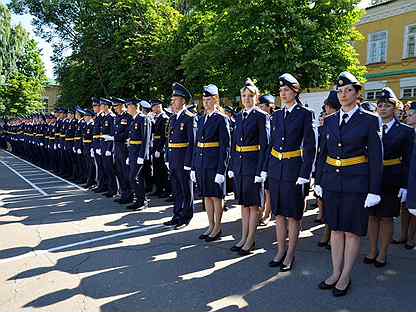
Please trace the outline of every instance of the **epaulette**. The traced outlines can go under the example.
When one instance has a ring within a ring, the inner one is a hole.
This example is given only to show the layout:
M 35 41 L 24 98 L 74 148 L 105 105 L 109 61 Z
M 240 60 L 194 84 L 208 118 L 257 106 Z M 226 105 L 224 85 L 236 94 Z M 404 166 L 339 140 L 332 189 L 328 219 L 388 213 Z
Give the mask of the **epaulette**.
M 195 114 L 194 114 L 187 110 L 184 111 L 184 112 L 187 116 L 192 118 L 195 117 Z

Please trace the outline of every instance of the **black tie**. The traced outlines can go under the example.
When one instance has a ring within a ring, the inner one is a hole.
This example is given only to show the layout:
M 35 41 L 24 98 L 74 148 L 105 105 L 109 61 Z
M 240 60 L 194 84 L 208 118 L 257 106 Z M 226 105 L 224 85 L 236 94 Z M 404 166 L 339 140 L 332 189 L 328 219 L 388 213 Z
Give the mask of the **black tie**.
M 388 126 L 387 125 L 383 125 L 383 136 L 385 136 L 386 135 Z
M 247 112 L 243 112 L 243 120 L 247 118 L 248 114 Z
M 340 128 L 343 128 L 346 124 L 346 119 L 347 119 L 349 115 L 346 113 L 345 112 L 342 116 L 342 121 L 340 125 Z
M 290 112 L 289 110 L 285 110 L 285 119 L 289 116 Z

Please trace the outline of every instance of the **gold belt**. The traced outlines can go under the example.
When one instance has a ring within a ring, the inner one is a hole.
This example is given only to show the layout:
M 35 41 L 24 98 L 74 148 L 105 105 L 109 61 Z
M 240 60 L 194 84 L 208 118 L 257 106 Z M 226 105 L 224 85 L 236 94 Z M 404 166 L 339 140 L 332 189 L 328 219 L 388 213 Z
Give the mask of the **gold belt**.
M 161 136 L 159 135 L 156 136 L 156 135 L 152 138 L 157 139 L 161 139 Z
M 92 143 L 92 140 L 83 140 L 83 143 Z
M 96 139 L 103 137 L 101 136 L 103 135 L 93 135 L 93 138 Z
M 335 159 L 328 156 L 327 155 L 326 163 L 332 166 L 339 167 L 343 167 L 355 165 L 360 164 L 368 163 L 368 158 L 365 156 L 359 156 L 350 158 L 342 159 Z
M 219 142 L 205 142 L 207 143 L 198 142 L 197 145 L 197 147 L 202 148 L 213 148 L 221 146 Z
M 81 137 L 74 137 L 74 140 L 79 141 L 77 140 L 81 140 Z
M 299 149 L 299 150 L 284 152 L 279 152 L 272 148 L 271 155 L 280 160 L 284 159 L 297 158 L 302 156 L 303 155 L 303 151 Z
M 243 146 L 236 145 L 236 151 L 239 152 L 243 152 L 241 153 L 248 152 L 255 152 L 260 150 L 260 145 Z
M 75 139 L 73 138 L 65 138 L 65 141 L 73 141 Z
M 131 145 L 139 145 L 143 143 L 143 141 L 141 140 L 130 140 L 129 143 Z
M 384 166 L 388 166 L 399 165 L 401 164 L 401 158 L 395 158 L 397 159 L 393 159 L 385 160 L 383 162 Z
M 189 143 L 169 143 L 168 146 L 170 148 L 185 148 L 189 146 Z

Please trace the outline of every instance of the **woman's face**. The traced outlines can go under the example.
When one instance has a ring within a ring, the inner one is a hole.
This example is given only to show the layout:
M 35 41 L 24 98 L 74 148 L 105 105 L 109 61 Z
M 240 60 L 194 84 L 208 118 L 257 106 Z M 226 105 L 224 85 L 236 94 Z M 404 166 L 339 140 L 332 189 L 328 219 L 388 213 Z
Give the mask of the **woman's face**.
M 391 104 L 393 103 L 385 102 L 384 101 L 382 102 L 377 103 L 377 112 L 379 116 L 383 119 L 386 119 L 393 118 L 395 113 L 395 105 Z
M 181 97 L 177 96 L 172 96 L 171 99 L 171 106 L 174 113 L 176 113 L 182 110 L 185 104 L 185 99 Z
M 204 96 L 203 99 L 203 106 L 206 111 L 213 111 L 215 107 L 215 102 L 213 97 L 211 96 Z
M 248 109 L 256 105 L 257 101 L 257 96 L 256 94 L 251 92 L 247 89 L 245 89 L 241 95 L 242 103 L 245 108 Z
M 410 126 L 414 128 L 416 128 L 416 110 L 411 109 L 413 110 L 408 110 L 407 115 L 406 123 Z
M 350 106 L 357 103 L 359 94 L 356 90 L 352 85 L 346 85 L 348 86 L 343 86 L 338 88 L 337 93 L 338 91 L 338 98 L 342 106 Z
M 292 104 L 294 103 L 296 98 L 296 94 L 292 89 L 287 86 L 283 86 L 278 90 L 280 91 L 279 94 L 281 102 L 285 104 Z

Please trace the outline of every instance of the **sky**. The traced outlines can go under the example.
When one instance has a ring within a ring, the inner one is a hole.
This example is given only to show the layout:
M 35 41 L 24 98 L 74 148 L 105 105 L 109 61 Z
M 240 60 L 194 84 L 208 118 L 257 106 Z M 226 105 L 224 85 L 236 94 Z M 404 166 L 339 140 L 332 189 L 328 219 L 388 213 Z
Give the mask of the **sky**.
M 32 36 L 36 40 L 41 51 L 42 59 L 46 69 L 46 74 L 49 79 L 55 78 L 53 74 L 53 64 L 51 60 L 51 57 L 53 53 L 51 45 L 43 39 L 35 35 L 33 27 L 31 24 L 33 18 L 34 17 L 28 14 L 24 15 L 20 15 L 12 14 L 12 21 L 13 25 L 21 24 Z M 360 4 L 361 7 L 366 7 L 371 0 L 363 0 Z M 1 3 L 6 4 L 10 1 L 8 0 L 0 0 Z

